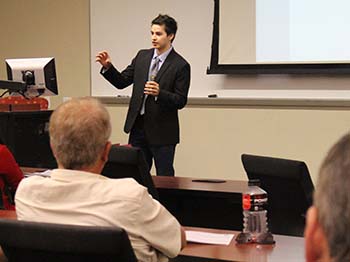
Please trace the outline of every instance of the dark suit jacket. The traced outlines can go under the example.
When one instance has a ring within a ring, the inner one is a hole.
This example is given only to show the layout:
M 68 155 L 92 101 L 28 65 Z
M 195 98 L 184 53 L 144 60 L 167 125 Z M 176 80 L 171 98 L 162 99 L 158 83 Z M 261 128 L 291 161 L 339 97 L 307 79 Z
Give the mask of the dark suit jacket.
M 190 66 L 187 61 L 183 58 L 173 49 L 166 58 L 157 74 L 155 81 L 159 84 L 160 92 L 156 100 L 154 96 L 148 96 L 146 100 L 144 120 L 144 128 L 148 142 L 153 145 L 167 145 L 179 143 L 179 131 L 178 110 L 182 108 L 186 105 L 190 81 Z M 154 49 L 140 50 L 128 67 L 124 71 L 120 72 L 113 66 L 102 75 L 113 85 L 120 90 L 132 84 L 133 84 L 133 89 L 126 120 L 124 130 L 128 134 L 132 128 L 139 113 L 143 102 L 145 84 L 148 80 L 150 63 L 154 53 Z

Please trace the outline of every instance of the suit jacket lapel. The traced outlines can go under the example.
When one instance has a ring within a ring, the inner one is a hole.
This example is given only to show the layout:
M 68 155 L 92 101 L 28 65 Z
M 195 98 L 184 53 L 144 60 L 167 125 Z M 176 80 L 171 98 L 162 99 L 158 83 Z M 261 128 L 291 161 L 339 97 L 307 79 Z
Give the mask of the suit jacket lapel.
M 149 69 L 154 52 L 154 49 L 149 49 L 149 51 L 146 55 L 142 61 L 142 64 L 143 62 L 141 69 L 142 67 L 142 75 L 145 82 L 148 81 L 149 75 Z
M 176 53 L 174 49 L 171 50 L 171 51 L 164 62 L 163 63 L 161 67 L 156 76 L 156 82 L 158 82 L 158 81 L 166 70 L 167 70 L 170 65 L 171 65 Z

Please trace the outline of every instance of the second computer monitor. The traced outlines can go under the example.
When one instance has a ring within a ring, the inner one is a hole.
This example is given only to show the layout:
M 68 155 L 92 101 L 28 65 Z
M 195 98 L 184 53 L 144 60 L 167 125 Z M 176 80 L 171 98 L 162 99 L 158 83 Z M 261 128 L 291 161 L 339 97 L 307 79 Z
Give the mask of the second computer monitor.
M 48 58 L 26 58 L 6 59 L 8 81 L 23 82 L 26 86 L 24 93 L 26 97 L 36 97 L 42 95 L 46 96 L 57 95 L 58 93 L 56 72 L 55 65 L 55 60 L 52 56 Z

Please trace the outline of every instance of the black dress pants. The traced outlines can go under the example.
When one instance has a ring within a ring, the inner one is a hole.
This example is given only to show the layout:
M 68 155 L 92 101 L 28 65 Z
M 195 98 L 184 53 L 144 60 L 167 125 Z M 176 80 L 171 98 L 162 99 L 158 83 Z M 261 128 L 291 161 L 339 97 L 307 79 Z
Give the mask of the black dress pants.
M 133 147 L 137 147 L 141 149 L 144 154 L 146 160 L 148 164 L 149 170 L 151 169 L 153 160 L 154 159 L 156 170 L 157 176 L 174 176 L 174 169 L 173 165 L 176 145 L 150 145 L 148 142 L 144 131 L 143 116 L 139 115 L 137 118 L 129 136 L 129 142 Z

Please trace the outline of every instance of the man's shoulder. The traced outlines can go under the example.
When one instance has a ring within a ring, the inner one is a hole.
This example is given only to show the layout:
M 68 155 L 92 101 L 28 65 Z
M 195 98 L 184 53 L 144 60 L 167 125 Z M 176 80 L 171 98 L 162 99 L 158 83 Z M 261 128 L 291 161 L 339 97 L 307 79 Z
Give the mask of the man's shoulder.
M 44 181 L 46 182 L 51 180 L 51 178 L 49 177 L 47 177 L 39 175 L 32 175 L 28 177 L 27 177 L 21 181 L 21 184 L 28 184 Z
M 139 184 L 137 182 L 134 178 L 130 178 L 126 177 L 127 178 L 116 178 L 118 179 L 112 178 L 108 178 L 109 183 L 111 183 L 119 185 L 126 185 L 132 187 L 138 188 L 142 188 L 143 187 Z
M 114 189 L 119 189 L 114 191 L 116 194 L 120 194 L 134 198 L 138 198 L 142 197 L 142 196 L 147 189 L 143 186 L 138 183 L 137 181 L 132 178 L 122 178 L 118 179 L 108 179 L 108 183 L 110 187 Z
M 148 49 L 142 49 L 138 51 L 137 55 L 148 55 L 153 54 L 154 50 L 155 49 L 152 48 Z
M 182 66 L 190 66 L 187 60 L 180 54 L 173 49 L 171 53 L 174 57 L 174 58 L 178 64 L 180 64 Z
M 32 175 L 32 176 L 22 179 L 18 186 L 16 193 L 16 195 L 17 195 L 23 192 L 32 191 L 33 187 L 36 188 L 41 188 L 41 187 L 46 185 L 51 179 L 50 178 L 37 175 Z

